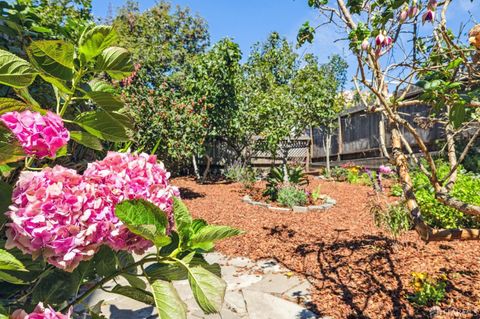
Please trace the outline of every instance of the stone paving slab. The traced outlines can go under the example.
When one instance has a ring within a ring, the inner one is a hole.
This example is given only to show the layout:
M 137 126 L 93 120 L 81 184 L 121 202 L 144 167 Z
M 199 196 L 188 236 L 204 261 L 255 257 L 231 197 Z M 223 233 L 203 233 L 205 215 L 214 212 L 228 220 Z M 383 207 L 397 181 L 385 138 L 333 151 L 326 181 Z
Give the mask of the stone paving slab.
M 188 306 L 188 318 L 196 319 L 200 318 L 209 319 L 215 318 L 230 319 L 270 319 L 317 318 L 302 305 L 310 299 L 310 284 L 303 278 L 296 276 L 273 259 L 254 261 L 244 257 L 229 258 L 219 253 L 209 253 L 205 257 L 208 262 L 220 264 L 223 278 L 227 283 L 227 288 L 224 305 L 220 314 L 210 315 L 205 315 L 197 304 L 192 293 L 187 280 L 173 282 L 180 296 Z M 96 291 L 86 302 L 90 307 L 103 300 L 102 312 L 108 319 L 143 319 L 158 318 L 155 308 L 125 297 L 100 291 Z M 125 278 L 118 278 L 117 283 L 126 284 Z M 116 284 L 112 282 L 111 287 Z

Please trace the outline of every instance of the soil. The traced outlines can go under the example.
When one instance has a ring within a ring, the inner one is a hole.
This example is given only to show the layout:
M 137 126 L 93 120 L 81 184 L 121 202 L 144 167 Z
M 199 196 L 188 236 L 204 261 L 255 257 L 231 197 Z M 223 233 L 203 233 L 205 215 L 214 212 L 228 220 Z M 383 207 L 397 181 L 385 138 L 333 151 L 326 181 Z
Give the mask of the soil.
M 182 196 L 195 218 L 205 218 L 209 223 L 229 225 L 245 230 L 247 234 L 220 242 L 216 249 L 230 256 L 246 256 L 253 259 L 274 258 L 290 269 L 306 277 L 314 286 L 311 309 L 322 315 L 337 318 L 480 318 L 480 241 L 466 242 L 422 242 L 414 231 L 409 231 L 396 240 L 374 225 L 371 214 L 367 208 L 367 203 L 372 194 L 370 187 L 339 182 L 310 179 L 309 191 L 320 185 L 321 192 L 337 200 L 337 204 L 327 211 L 306 213 L 278 212 L 244 203 L 240 200 L 245 193 L 240 184 L 219 183 L 200 185 L 188 178 L 177 178 L 172 182 L 181 188 Z M 406 297 L 414 291 L 411 284 L 412 272 L 426 272 L 433 276 L 447 275 L 449 281 L 446 298 L 436 307 L 413 307 Z

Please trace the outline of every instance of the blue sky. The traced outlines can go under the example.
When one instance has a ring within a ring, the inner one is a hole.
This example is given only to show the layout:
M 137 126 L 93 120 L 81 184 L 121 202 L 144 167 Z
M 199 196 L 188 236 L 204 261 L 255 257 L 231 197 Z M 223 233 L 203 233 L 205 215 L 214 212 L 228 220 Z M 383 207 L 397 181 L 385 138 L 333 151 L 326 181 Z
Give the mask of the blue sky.
M 207 21 L 211 38 L 211 43 L 214 43 L 220 39 L 226 37 L 232 38 L 240 45 L 245 60 L 249 53 L 251 46 L 256 42 L 265 40 L 269 32 L 276 31 L 288 38 L 290 42 L 295 42 L 298 29 L 307 19 L 313 26 L 319 23 L 316 12 L 307 6 L 307 0 L 170 0 L 174 5 L 187 6 L 191 8 L 192 12 L 197 13 Z M 300 55 L 308 52 L 315 53 L 319 58 L 320 62 L 326 62 L 329 56 L 336 53 L 345 57 L 351 66 L 349 71 L 351 75 L 354 71 L 353 67 L 355 63 L 344 41 L 334 41 L 342 36 L 333 26 L 324 26 L 317 32 L 314 44 L 308 44 L 297 51 Z M 480 8 L 478 1 L 462 0 L 454 0 L 449 12 L 449 24 L 454 30 L 458 30 L 459 23 L 471 20 L 480 22 Z M 106 17 L 110 4 L 113 9 L 122 5 L 125 1 L 93 0 L 93 10 L 96 17 Z M 139 0 L 142 11 L 154 5 L 155 0 Z M 426 31 L 431 27 L 425 25 Z

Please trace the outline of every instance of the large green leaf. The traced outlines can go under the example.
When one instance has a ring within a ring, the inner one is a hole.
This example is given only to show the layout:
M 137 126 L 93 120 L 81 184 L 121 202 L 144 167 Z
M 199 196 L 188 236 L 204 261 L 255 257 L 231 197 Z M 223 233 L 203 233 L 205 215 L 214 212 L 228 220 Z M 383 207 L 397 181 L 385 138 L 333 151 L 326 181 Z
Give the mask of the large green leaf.
M 10 139 L 5 139 L 5 131 L 0 125 L 0 165 L 6 164 L 18 161 L 24 158 L 25 155 L 22 148 L 16 140 Z
M 176 229 L 180 235 L 182 242 L 186 242 L 189 238 L 192 231 L 191 228 L 192 222 L 192 218 L 185 204 L 179 198 L 175 197 L 174 198 L 173 213 L 175 221 Z
M 4 113 L 15 111 L 20 111 L 24 110 L 28 108 L 28 105 L 21 101 L 9 98 L 0 97 L 0 115 Z
M 124 103 L 122 101 L 112 94 L 108 92 L 96 91 L 92 91 L 87 93 L 87 96 L 91 98 L 95 104 L 102 108 L 103 109 L 108 112 L 117 111 L 123 108 L 124 107 Z
M 192 237 L 191 240 L 192 247 L 204 243 L 208 243 L 223 239 L 230 237 L 236 236 L 242 233 L 242 231 L 228 226 L 206 225 L 198 230 Z
M 114 29 L 110 26 L 102 25 L 98 25 L 91 28 L 85 30 L 81 37 L 79 41 L 79 49 L 80 57 L 83 62 L 87 62 L 91 60 L 102 53 L 104 49 L 110 46 L 116 42 L 118 38 L 117 34 Z
M 0 50 L 0 83 L 9 86 L 17 88 L 21 88 L 29 86 L 34 80 L 38 72 L 32 67 L 30 63 L 7 51 Z
M 101 151 L 103 148 L 101 141 L 94 136 L 86 132 L 82 131 L 70 131 L 70 138 L 80 144 L 92 149 Z
M 151 288 L 154 298 L 156 307 L 158 312 L 161 319 L 187 319 L 187 308 L 185 303 L 181 299 L 172 283 L 167 281 L 157 280 L 152 283 Z
M 111 93 L 115 93 L 116 91 L 114 87 L 108 82 L 103 80 L 96 79 L 92 79 L 88 84 L 89 84 L 91 91 L 98 91 Z
M 6 218 L 7 217 L 3 214 L 8 210 L 8 208 L 11 203 L 12 187 L 8 184 L 7 183 L 0 180 L 0 225 L 1 225 L 5 222 Z
M 77 116 L 74 122 L 94 136 L 103 140 L 115 142 L 125 142 L 129 140 L 127 129 L 124 123 L 129 120 L 125 115 L 114 112 L 108 112 L 101 110 L 96 110 L 98 111 L 85 112 Z
M 127 273 L 123 273 L 121 276 L 125 278 L 132 287 L 144 290 L 147 287 L 145 281 L 144 281 L 139 277 L 135 275 Z
M 0 250 L 0 270 L 4 270 L 23 271 L 27 271 L 22 263 L 14 256 L 5 250 L 1 249 Z
M 35 41 L 31 43 L 27 49 L 27 52 L 31 62 L 34 66 L 49 77 L 52 77 L 66 81 L 72 80 L 74 67 L 74 45 L 61 40 L 43 40 L 41 41 Z
M 131 55 L 129 51 L 123 48 L 117 47 L 110 47 L 105 49 L 97 59 L 95 67 L 96 71 L 104 71 L 108 73 L 113 79 L 120 80 L 128 76 L 132 73 L 134 69 L 132 60 Z
M 226 288 L 226 284 L 224 280 L 200 266 L 196 266 L 188 269 L 188 280 L 194 296 L 198 304 L 205 314 L 219 313 L 223 304 Z
M 117 285 L 110 291 L 113 293 L 119 294 L 130 298 L 144 303 L 150 305 L 154 305 L 155 303 L 152 294 L 142 289 L 136 288 L 134 287 Z
M 170 238 L 166 235 L 166 231 L 168 224 L 168 219 L 166 214 L 155 205 L 147 201 L 140 199 L 134 200 L 126 200 L 116 205 L 115 210 L 116 216 L 127 226 L 130 231 L 151 241 L 158 247 L 166 246 L 171 242 Z
M 148 266 L 145 270 L 146 273 L 149 278 L 170 281 L 184 280 L 188 278 L 188 270 L 179 263 L 167 264 L 160 263 L 156 263 Z M 195 255 L 192 259 L 188 265 L 192 267 L 197 266 L 201 266 L 211 272 L 220 277 L 221 275 L 221 269 L 218 263 L 208 264 L 204 258 L 200 255 Z
M 0 271 L 0 282 L 4 281 L 9 283 L 16 284 L 24 284 L 24 281 L 21 279 L 12 274 L 7 273 L 3 271 Z
M 111 275 L 117 271 L 116 266 L 116 261 L 115 254 L 112 249 L 105 245 L 103 245 L 95 255 L 93 259 L 93 262 L 95 270 L 101 277 L 106 277 Z
M 34 289 L 32 295 L 32 303 L 37 305 L 40 301 L 50 305 L 59 304 L 70 298 L 77 291 L 79 283 L 81 279 L 77 271 L 70 273 L 57 269 L 55 269 L 46 276 L 42 278 L 38 284 Z

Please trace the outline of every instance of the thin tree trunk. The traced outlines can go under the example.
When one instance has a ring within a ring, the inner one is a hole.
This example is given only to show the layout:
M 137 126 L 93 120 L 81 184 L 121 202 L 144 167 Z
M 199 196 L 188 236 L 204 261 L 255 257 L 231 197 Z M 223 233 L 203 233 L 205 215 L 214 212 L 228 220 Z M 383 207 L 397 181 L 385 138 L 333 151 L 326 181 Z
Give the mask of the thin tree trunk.
M 195 173 L 196 180 L 200 180 L 200 175 L 196 159 L 196 156 L 194 155 L 192 155 L 192 162 L 194 170 L 194 175 Z
M 202 184 L 205 183 L 206 180 L 209 172 L 212 161 L 213 160 L 211 156 L 205 155 L 205 157 L 207 161 L 205 170 L 204 170 L 201 182 Z
M 455 147 L 455 142 L 453 134 L 454 132 L 452 125 L 448 123 L 445 128 L 447 144 L 447 151 L 450 168 L 456 167 L 457 165 L 457 159 Z M 445 186 L 446 190 L 449 191 L 452 189 L 456 181 L 457 177 L 457 170 L 454 170 L 453 172 L 448 179 L 448 181 Z
M 329 133 L 327 133 L 325 140 L 324 147 L 326 158 L 326 173 L 327 177 L 330 177 L 330 171 L 331 173 L 330 165 L 330 161 L 331 143 L 332 135 Z

